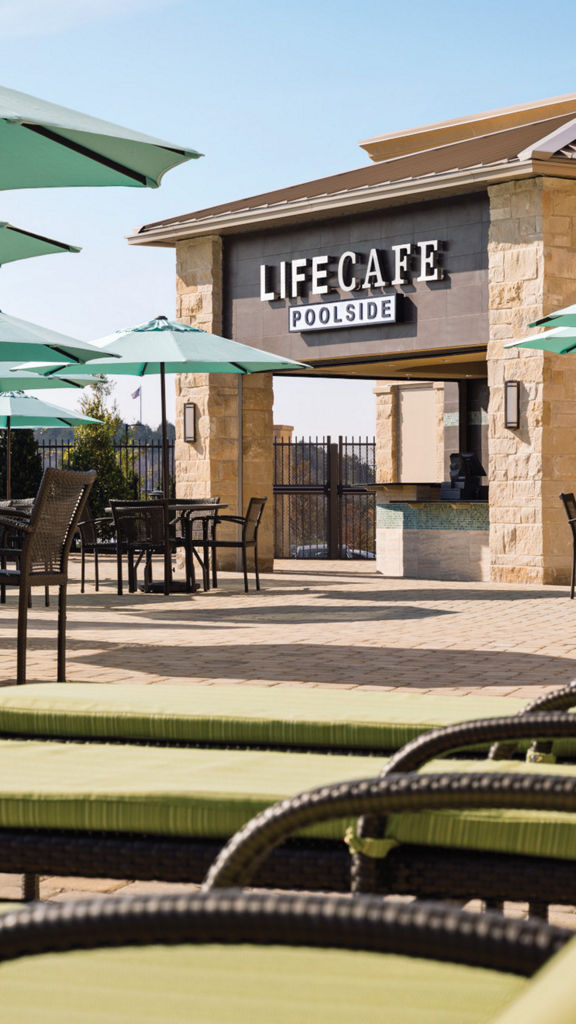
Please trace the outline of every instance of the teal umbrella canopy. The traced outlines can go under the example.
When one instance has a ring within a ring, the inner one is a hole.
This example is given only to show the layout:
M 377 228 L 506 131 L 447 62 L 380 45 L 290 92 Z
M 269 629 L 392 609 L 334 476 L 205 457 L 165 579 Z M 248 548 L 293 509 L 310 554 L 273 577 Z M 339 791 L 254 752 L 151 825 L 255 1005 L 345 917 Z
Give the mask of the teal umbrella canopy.
M 218 336 L 197 328 L 161 316 L 133 328 L 120 330 L 95 342 L 100 352 L 100 357 L 80 371 L 74 369 L 74 373 L 91 374 L 144 376 L 164 373 L 221 373 L 244 374 L 258 372 L 277 372 L 308 368 L 305 364 Z M 38 372 L 53 375 L 63 371 L 65 364 L 37 367 Z M 108 353 L 112 350 L 121 356 L 116 360 L 109 359 Z
M 101 357 L 101 352 L 92 345 L 29 322 L 9 316 L 0 311 L 0 358 L 4 361 L 11 361 L 12 365 L 26 361 L 64 359 L 67 365 L 73 363 L 82 364 L 87 361 Z
M 176 145 L 4 87 L 0 87 L 0 189 L 84 186 L 107 186 L 158 187 L 164 173 L 178 164 L 202 155 L 193 149 Z
M 574 304 L 547 315 L 529 324 L 530 327 L 550 326 L 553 327 L 576 327 L 576 304 Z
M 140 376 L 159 374 L 161 378 L 164 497 L 168 498 L 168 455 L 165 384 L 165 373 L 225 373 L 241 375 L 258 372 L 275 372 L 308 368 L 304 364 L 206 332 L 201 329 L 175 321 L 169 321 L 164 315 L 130 329 L 121 330 L 96 342 L 103 347 L 99 350 L 108 353 L 111 349 L 120 354 L 120 360 L 110 360 L 107 354 L 81 370 L 81 374 L 122 374 Z M 36 367 L 36 371 L 57 376 L 65 367 L 60 364 Z
M 11 362 L 0 362 L 0 392 L 39 390 L 48 389 L 71 388 L 82 389 L 90 384 L 90 378 L 81 379 L 61 376 L 57 378 L 51 377 L 46 377 L 30 371 L 13 370 Z
M 576 350 L 576 330 L 563 327 L 559 327 L 543 333 L 508 343 L 503 347 L 506 349 L 518 347 L 521 348 L 546 351 L 555 354 L 565 354 Z
M 0 429 L 27 429 L 40 427 L 73 426 L 91 423 L 99 423 L 100 421 L 82 414 L 47 402 L 15 390 L 10 392 L 0 393 Z
M 100 421 L 27 395 L 20 391 L 14 391 L 0 394 L 0 428 L 7 430 L 6 489 L 6 498 L 11 499 L 11 430 L 58 426 L 72 426 L 90 423 L 96 423 Z
M 67 252 L 76 253 L 81 252 L 80 248 L 45 237 L 16 227 L 6 222 L 0 222 L 0 265 L 16 261 L 44 255 Z

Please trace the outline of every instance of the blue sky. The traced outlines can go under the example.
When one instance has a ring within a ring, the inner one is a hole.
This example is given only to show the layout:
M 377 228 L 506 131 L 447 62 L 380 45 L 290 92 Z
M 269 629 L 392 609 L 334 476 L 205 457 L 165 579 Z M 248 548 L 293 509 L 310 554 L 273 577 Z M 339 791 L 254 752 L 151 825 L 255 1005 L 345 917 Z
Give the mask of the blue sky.
M 55 256 L 13 264 L 0 270 L 0 309 L 89 340 L 160 313 L 174 314 L 174 250 L 129 247 L 123 237 L 139 224 L 367 164 L 368 160 L 357 141 L 380 133 L 576 91 L 573 43 L 576 27 L 576 6 L 562 0 L 549 8 L 535 2 L 445 2 L 441 6 L 417 0 L 405 5 L 380 0 L 276 3 L 253 0 L 201 3 L 187 0 L 0 0 L 3 46 L 1 84 L 198 149 L 206 155 L 167 174 L 160 189 L 64 189 L 3 192 L 0 219 L 84 247 L 80 256 Z M 369 383 L 285 381 L 277 389 L 276 420 L 294 423 L 301 433 L 372 433 L 373 409 Z M 137 385 L 131 378 L 118 384 L 117 395 L 124 416 L 135 419 L 138 405 L 128 397 Z M 144 419 L 157 422 L 156 381 L 149 379 L 144 386 Z M 53 398 L 66 405 L 75 400 L 61 391 Z

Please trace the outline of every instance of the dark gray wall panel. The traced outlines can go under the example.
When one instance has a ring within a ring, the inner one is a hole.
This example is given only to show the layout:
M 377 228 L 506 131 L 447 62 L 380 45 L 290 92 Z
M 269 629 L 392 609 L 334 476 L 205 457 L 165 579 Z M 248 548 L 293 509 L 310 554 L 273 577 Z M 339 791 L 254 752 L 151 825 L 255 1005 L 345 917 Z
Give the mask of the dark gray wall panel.
M 484 192 L 469 196 L 325 222 L 303 224 L 295 228 L 225 237 L 224 296 L 224 332 L 233 339 L 304 361 L 319 359 L 383 355 L 401 352 L 474 347 L 488 343 L 488 284 L 487 255 L 489 216 L 488 198 Z M 371 292 L 338 293 L 295 300 L 259 301 L 260 263 L 277 264 L 282 260 L 327 254 L 337 257 L 348 249 L 366 254 L 372 248 L 389 251 L 394 244 L 440 239 L 447 244 L 442 260 L 448 276 L 441 282 L 416 282 L 394 288 L 374 289 L 374 296 L 395 292 L 400 295 L 401 323 L 292 334 L 288 332 L 288 310 L 289 304 L 369 297 Z

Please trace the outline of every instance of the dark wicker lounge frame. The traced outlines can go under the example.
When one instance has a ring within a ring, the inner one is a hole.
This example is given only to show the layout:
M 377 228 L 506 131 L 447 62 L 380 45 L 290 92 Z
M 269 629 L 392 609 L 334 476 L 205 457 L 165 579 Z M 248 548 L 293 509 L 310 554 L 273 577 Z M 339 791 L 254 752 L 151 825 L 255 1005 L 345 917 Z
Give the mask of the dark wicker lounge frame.
M 383 777 L 322 787 L 276 804 L 251 820 L 224 848 L 206 877 L 205 888 L 260 884 L 271 872 L 277 848 L 302 828 L 331 819 L 361 815 L 360 835 L 383 836 L 386 814 L 440 809 L 515 808 L 563 811 L 576 810 L 576 777 L 506 773 L 448 773 L 441 775 L 420 775 L 406 770 L 444 751 L 458 747 L 467 742 L 476 744 L 507 738 L 521 739 L 575 736 L 576 723 L 573 716 L 553 713 L 475 722 L 436 731 L 412 742 L 392 759 L 394 772 Z M 392 849 L 383 861 L 355 853 L 350 864 L 340 852 L 340 890 L 350 884 L 353 891 L 406 894 L 429 898 L 483 899 L 494 905 L 509 900 L 529 901 L 533 912 L 542 915 L 551 903 L 576 903 L 576 873 L 573 862 L 567 860 L 407 845 Z M 325 890 L 333 886 L 337 873 L 336 850 L 345 850 L 344 844 L 332 843 L 332 861 L 316 850 L 316 887 Z M 275 882 L 282 888 L 299 885 L 292 871 L 288 880 Z M 324 867 L 331 872 L 328 883 L 323 878 Z
M 38 875 L 45 874 L 166 880 L 173 882 L 201 882 L 224 846 L 223 839 L 164 837 L 158 835 L 40 830 L 0 829 L 0 866 L 4 872 L 24 873 L 24 899 L 38 898 Z M 576 875 L 568 861 L 552 860 L 553 872 L 544 869 L 544 859 L 465 853 L 405 846 L 391 852 L 386 861 L 387 885 L 379 881 L 375 891 L 418 892 L 438 897 L 471 895 L 494 901 L 503 899 L 536 900 L 552 903 L 576 902 Z M 298 838 L 277 849 L 253 878 L 262 887 L 349 892 L 352 886 L 351 857 L 344 842 Z M 474 724 L 474 743 L 508 739 L 576 737 L 576 715 L 532 713 L 528 716 L 487 720 Z M 548 807 L 545 783 L 559 781 L 550 777 L 491 773 L 485 776 L 485 806 L 532 806 L 539 810 Z M 566 805 L 556 809 L 576 810 L 576 778 L 565 779 Z M 575 703 L 575 687 L 567 687 L 539 701 Z M 418 788 L 424 779 L 414 776 L 415 792 L 421 793 L 421 807 L 411 805 L 412 810 L 430 808 L 429 792 Z M 533 805 L 499 802 L 520 799 L 524 788 L 533 786 Z M 475 807 L 474 791 L 464 786 L 459 807 Z M 405 855 L 423 870 L 423 888 L 413 867 L 404 874 Z M 504 783 L 511 778 L 522 779 L 522 785 L 511 794 Z M 369 813 L 370 806 L 359 805 L 345 815 Z M 446 791 L 447 806 L 453 806 L 451 782 Z M 486 869 L 482 871 L 472 862 L 476 856 Z M 460 776 L 455 772 L 445 777 L 452 782 Z M 446 732 L 427 733 L 423 740 Z M 431 869 L 435 884 L 426 881 Z M 379 813 L 386 813 L 393 808 L 379 807 Z M 272 812 L 272 807 L 255 821 Z M 234 836 L 225 849 L 237 841 Z M 332 811 L 327 818 L 340 816 Z M 494 861 L 500 866 L 496 875 Z M 337 794 L 341 787 L 331 787 Z
M 49 952 L 130 945 L 198 943 L 240 943 L 370 950 L 459 963 L 530 976 L 573 937 L 573 931 L 541 922 L 506 919 L 492 913 L 482 917 L 442 905 L 391 903 L 369 895 L 348 900 L 332 896 L 247 893 L 236 890 L 221 892 L 95 900 L 71 901 L 61 904 L 36 904 L 0 918 L 0 961 Z

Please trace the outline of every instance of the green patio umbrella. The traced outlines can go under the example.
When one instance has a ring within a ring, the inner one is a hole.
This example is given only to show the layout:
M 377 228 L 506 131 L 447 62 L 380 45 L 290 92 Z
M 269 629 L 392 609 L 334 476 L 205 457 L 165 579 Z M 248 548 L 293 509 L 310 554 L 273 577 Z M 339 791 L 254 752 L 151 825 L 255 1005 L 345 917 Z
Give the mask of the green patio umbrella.
M 48 403 L 19 391 L 13 391 L 0 394 L 0 429 L 5 429 L 7 433 L 6 499 L 11 499 L 11 429 L 27 429 L 40 427 L 63 426 L 71 426 L 87 423 L 98 423 L 99 421 L 79 413 Z
M 557 327 L 538 335 L 531 336 L 508 343 L 503 347 L 506 349 L 518 347 L 522 348 L 546 351 L 555 354 L 564 354 L 576 350 L 576 330 L 565 327 Z
M 178 164 L 203 155 L 192 149 L 176 145 L 7 88 L 0 87 L 0 189 L 81 186 L 107 186 L 158 187 L 164 173 Z
M 16 227 L 6 222 L 0 222 L 0 265 L 16 261 L 49 254 L 66 252 L 77 253 L 81 251 L 78 247 L 70 245 Z
M 529 327 L 549 326 L 554 327 L 576 327 L 576 305 L 569 306 L 554 312 L 544 317 L 540 318 L 529 324 Z
M 121 330 L 97 342 L 106 354 L 82 370 L 80 374 L 131 375 L 143 377 L 150 374 L 159 375 L 161 385 L 163 492 L 165 501 L 169 499 L 169 468 L 165 377 L 165 373 L 230 373 L 242 376 L 248 373 L 290 370 L 306 368 L 304 364 L 209 333 L 201 329 L 175 321 L 170 321 L 164 316 L 158 316 L 152 320 L 132 328 Z M 170 590 L 171 566 L 169 538 L 167 534 L 165 545 L 165 567 L 166 587 Z M 60 364 L 50 367 L 36 367 L 37 371 L 56 376 L 66 368 Z M 112 350 L 122 354 L 120 360 L 110 360 L 107 353 Z M 168 535 L 168 520 L 166 516 L 166 531 Z
M 163 483 L 164 497 L 168 499 L 168 451 L 165 382 L 165 373 L 228 373 L 240 375 L 258 372 L 275 372 L 305 368 L 306 365 L 269 352 L 236 342 L 177 321 L 170 321 L 163 315 L 133 328 L 118 331 L 96 342 L 105 354 L 80 370 L 75 367 L 74 374 L 132 375 L 141 377 L 152 374 L 161 376 L 163 460 Z M 57 376 L 68 367 L 62 364 L 54 364 L 50 366 L 35 366 L 37 371 L 50 376 Z M 122 355 L 120 359 L 112 360 L 107 357 L 110 349 Z
M 52 360 L 59 358 L 66 361 L 67 365 L 73 363 L 83 364 L 87 361 L 99 358 L 102 353 L 90 344 L 29 322 L 8 315 L 0 311 L 0 360 L 11 361 L 12 365 L 30 360 Z
M 0 362 L 0 393 L 17 390 L 22 391 L 67 388 L 73 388 L 82 389 L 91 383 L 89 378 L 78 379 L 70 376 L 52 377 L 46 377 L 31 371 L 13 370 L 13 362 Z

